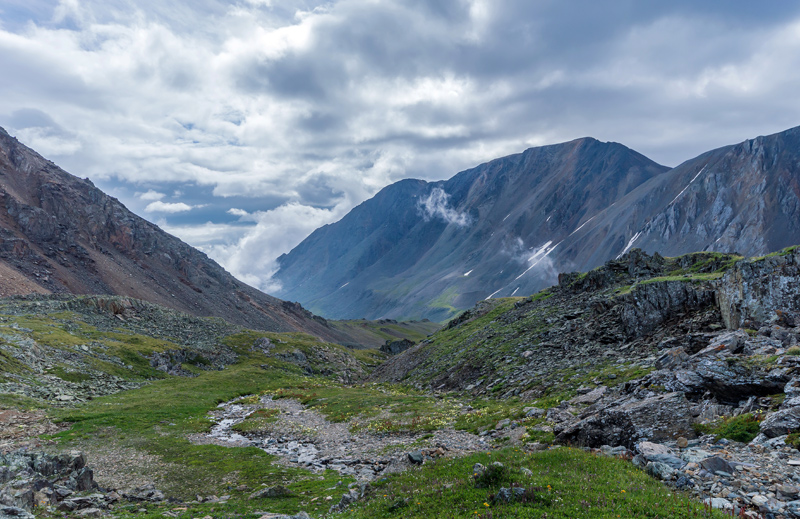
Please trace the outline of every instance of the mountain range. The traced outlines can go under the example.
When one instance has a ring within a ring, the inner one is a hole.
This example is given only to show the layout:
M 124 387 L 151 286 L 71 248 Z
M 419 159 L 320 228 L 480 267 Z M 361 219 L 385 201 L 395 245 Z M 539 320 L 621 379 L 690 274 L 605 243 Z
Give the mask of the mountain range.
M 712 150 L 670 169 L 620 144 L 584 138 L 560 144 L 534 148 L 464 171 L 445 181 L 403 180 L 387 187 L 335 223 L 319 228 L 289 253 L 279 257 L 280 268 L 273 278 L 282 284 L 278 297 L 299 301 L 313 311 L 330 318 L 427 318 L 441 322 L 485 298 L 529 294 L 555 283 L 559 272 L 592 269 L 634 247 L 671 256 L 697 251 L 722 251 L 754 256 L 800 242 L 800 127 Z

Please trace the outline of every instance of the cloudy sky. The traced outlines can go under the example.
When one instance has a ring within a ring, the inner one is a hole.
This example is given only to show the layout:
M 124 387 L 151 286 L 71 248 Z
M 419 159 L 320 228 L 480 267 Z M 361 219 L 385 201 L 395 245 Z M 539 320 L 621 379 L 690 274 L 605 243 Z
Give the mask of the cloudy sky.
M 262 289 L 273 289 L 269 278 L 279 254 L 287 252 L 316 227 L 332 222 L 391 182 L 410 177 L 439 181 L 476 164 L 534 146 L 589 136 L 622 143 L 666 165 L 675 165 L 708 149 L 800 125 L 800 6 L 797 2 L 588 0 L 237 0 L 0 0 L 0 126 L 77 176 L 88 177 L 139 214 L 208 253 L 239 278 Z

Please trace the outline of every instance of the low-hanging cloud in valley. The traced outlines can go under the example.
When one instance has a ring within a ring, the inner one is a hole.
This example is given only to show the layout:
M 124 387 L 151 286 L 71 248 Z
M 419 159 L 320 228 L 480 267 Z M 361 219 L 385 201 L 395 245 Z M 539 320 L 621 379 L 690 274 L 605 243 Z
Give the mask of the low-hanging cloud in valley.
M 471 223 L 471 219 L 469 215 L 463 212 L 460 212 L 449 206 L 450 196 L 442 188 L 436 187 L 425 197 L 418 202 L 418 206 L 422 213 L 424 218 L 428 220 L 436 218 L 459 227 L 466 227 Z

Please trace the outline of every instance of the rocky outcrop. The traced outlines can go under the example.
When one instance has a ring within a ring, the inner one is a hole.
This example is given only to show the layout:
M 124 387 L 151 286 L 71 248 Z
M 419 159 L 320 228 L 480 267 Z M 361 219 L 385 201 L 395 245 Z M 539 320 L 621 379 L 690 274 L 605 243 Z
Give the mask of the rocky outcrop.
M 402 339 L 393 341 L 387 340 L 385 344 L 381 346 L 380 351 L 393 355 L 396 355 L 405 351 L 414 346 L 415 343 L 407 339 Z
M 793 327 L 800 325 L 800 251 L 795 249 L 754 261 L 742 261 L 735 264 L 717 284 L 717 298 L 724 322 L 729 329 L 744 327 L 756 329 L 772 323 Z
M 679 437 L 694 437 L 688 401 L 682 393 L 675 392 L 641 400 L 617 401 L 561 431 L 557 437 L 557 441 L 581 446 L 598 447 L 605 445 L 620 445 L 632 449 L 635 444 L 643 440 L 659 441 L 664 440 L 673 440 Z

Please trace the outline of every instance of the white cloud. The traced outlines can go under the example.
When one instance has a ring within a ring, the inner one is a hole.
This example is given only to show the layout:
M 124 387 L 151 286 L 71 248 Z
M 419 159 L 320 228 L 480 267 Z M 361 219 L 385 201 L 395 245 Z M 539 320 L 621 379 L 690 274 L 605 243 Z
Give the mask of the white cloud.
M 438 187 L 431 190 L 428 196 L 419 201 L 419 206 L 423 213 L 426 219 L 437 218 L 441 219 L 448 223 L 461 227 L 468 226 L 471 222 L 469 215 L 463 212 L 459 212 L 448 205 L 450 197 L 443 189 Z
M 149 201 L 157 201 L 163 199 L 166 195 L 163 193 L 158 192 L 151 189 L 146 192 L 142 193 L 137 193 L 136 195 L 140 200 Z
M 149 213 L 155 212 L 170 213 L 176 213 L 190 211 L 195 207 L 182 202 L 172 203 L 159 201 L 155 201 L 150 203 L 146 206 L 145 211 Z
M 246 217 L 250 215 L 251 214 L 246 211 L 241 209 L 236 208 L 232 208 L 227 211 L 228 215 L 229 214 L 240 217 Z
M 235 276 L 253 286 L 267 292 L 274 292 L 280 289 L 279 285 L 270 278 L 278 268 L 276 260 L 279 255 L 290 250 L 315 229 L 342 216 L 341 210 L 316 209 L 296 203 L 290 203 L 268 211 L 261 211 L 248 215 L 256 224 L 248 227 L 207 223 L 197 227 L 173 227 L 166 224 L 160 225 L 168 232 L 172 232 L 197 246 L 211 257 L 220 263 Z

